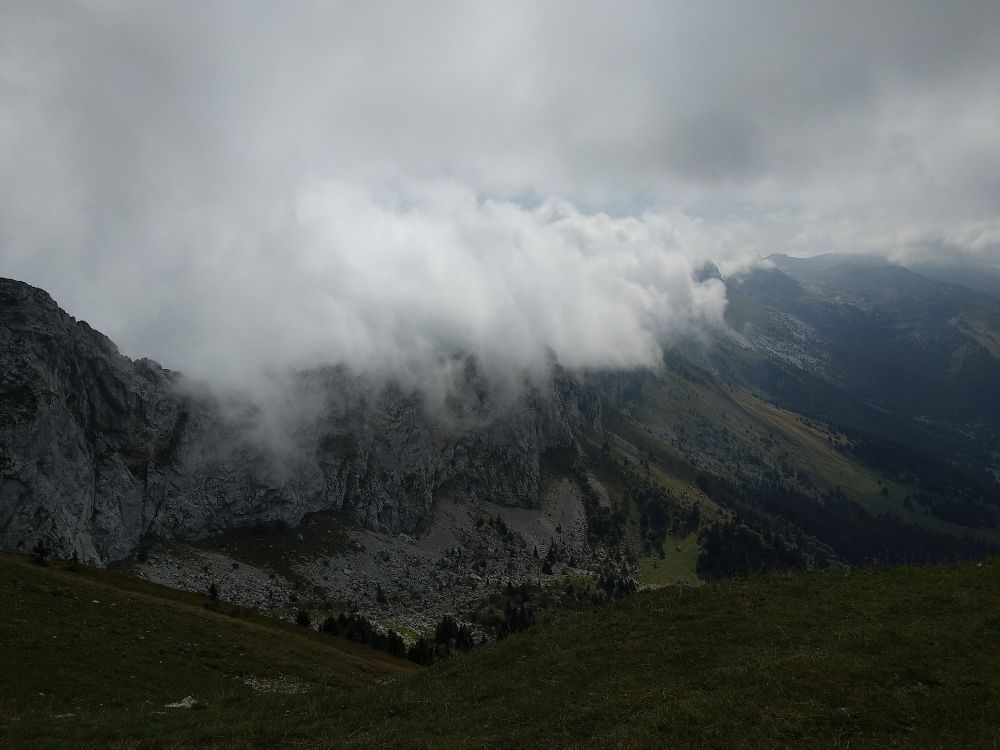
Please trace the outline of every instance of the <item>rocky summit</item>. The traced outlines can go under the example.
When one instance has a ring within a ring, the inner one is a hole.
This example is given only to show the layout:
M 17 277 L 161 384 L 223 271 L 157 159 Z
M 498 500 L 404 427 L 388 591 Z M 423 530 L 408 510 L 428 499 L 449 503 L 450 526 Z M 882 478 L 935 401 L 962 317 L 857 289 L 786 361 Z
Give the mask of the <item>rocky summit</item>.
M 199 538 L 233 527 L 275 523 L 297 524 L 307 512 L 343 510 L 365 527 L 387 532 L 412 531 L 430 512 L 434 489 L 448 481 L 469 493 L 509 506 L 534 507 L 539 501 L 539 455 L 547 449 L 572 444 L 574 431 L 601 431 L 601 408 L 597 390 L 555 366 L 544 384 L 528 386 L 509 400 L 492 400 L 472 361 L 466 361 L 462 392 L 450 400 L 446 414 L 434 413 L 421 395 L 390 384 L 374 391 L 340 368 L 323 368 L 289 376 L 290 399 L 300 410 L 282 426 L 279 440 L 269 433 L 268 415 L 245 395 L 220 395 L 148 359 L 130 360 L 109 338 L 63 311 L 46 292 L 15 280 L 0 279 L 0 547 L 28 551 L 40 545 L 57 555 L 102 564 L 128 555 L 144 537 Z

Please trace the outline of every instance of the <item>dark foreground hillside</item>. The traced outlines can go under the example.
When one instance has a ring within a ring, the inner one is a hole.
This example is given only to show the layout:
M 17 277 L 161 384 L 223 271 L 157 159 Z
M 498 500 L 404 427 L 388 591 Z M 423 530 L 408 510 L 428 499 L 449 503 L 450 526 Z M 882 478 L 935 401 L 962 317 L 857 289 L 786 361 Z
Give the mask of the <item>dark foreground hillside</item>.
M 209 611 L 193 600 L 106 573 L 75 573 L 6 556 L 0 558 L 0 635 L 4 657 L 0 680 L 0 745 L 16 747 L 331 747 L 562 747 L 566 746 L 795 747 L 996 747 L 1000 740 L 1000 560 L 955 566 L 778 575 L 646 592 L 591 612 L 572 615 L 407 677 L 408 666 L 332 639 Z M 190 693 L 202 706 L 191 710 L 162 707 Z

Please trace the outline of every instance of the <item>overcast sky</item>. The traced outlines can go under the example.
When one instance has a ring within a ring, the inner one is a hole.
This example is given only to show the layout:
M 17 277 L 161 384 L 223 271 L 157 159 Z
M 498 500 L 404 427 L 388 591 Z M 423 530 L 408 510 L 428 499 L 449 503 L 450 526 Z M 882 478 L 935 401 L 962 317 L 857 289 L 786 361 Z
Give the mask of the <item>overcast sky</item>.
M 723 290 L 691 281 L 691 267 L 710 257 L 729 270 L 769 252 L 873 251 L 896 257 L 1000 261 L 1000 2 L 505 2 L 499 3 L 57 2 L 4 0 L 0 10 L 0 273 L 44 287 L 69 311 L 111 335 L 130 356 L 149 355 L 199 375 L 330 361 L 402 369 L 461 350 L 524 367 L 548 350 L 575 366 L 617 366 L 653 361 L 670 335 L 720 318 Z

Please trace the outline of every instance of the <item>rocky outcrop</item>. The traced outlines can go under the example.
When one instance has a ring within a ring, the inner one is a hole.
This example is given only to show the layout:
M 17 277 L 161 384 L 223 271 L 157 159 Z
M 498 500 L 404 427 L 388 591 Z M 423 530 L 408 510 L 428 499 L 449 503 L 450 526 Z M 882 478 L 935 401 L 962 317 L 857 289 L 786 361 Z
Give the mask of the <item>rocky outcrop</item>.
M 272 413 L 245 398 L 210 393 L 150 360 L 131 361 L 108 338 L 62 311 L 46 292 L 16 281 L 0 279 L 0 547 L 30 550 L 39 540 L 57 554 L 103 563 L 127 555 L 144 535 L 197 538 L 233 526 L 281 522 L 295 525 L 305 513 L 320 510 L 346 511 L 368 528 L 393 532 L 413 530 L 431 510 L 435 489 L 453 481 L 473 495 L 508 505 L 534 506 L 539 498 L 539 456 L 549 448 L 571 444 L 576 431 L 601 429 L 600 399 L 596 390 L 556 367 L 542 385 L 527 386 L 515 396 L 496 402 L 470 362 L 463 386 L 442 412 L 430 409 L 420 394 L 389 385 L 374 389 L 336 367 L 302 373 L 291 379 L 285 398 L 294 405 L 276 425 Z

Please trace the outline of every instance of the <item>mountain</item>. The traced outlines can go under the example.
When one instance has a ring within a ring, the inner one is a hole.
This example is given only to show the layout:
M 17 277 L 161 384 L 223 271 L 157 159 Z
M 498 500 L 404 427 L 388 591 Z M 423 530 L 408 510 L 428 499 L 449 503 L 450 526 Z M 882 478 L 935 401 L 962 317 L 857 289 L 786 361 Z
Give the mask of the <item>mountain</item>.
M 430 511 L 434 489 L 452 480 L 469 492 L 506 505 L 538 505 L 539 456 L 545 449 L 571 444 L 575 430 L 600 429 L 600 399 L 560 370 L 542 387 L 526 388 L 514 404 L 493 405 L 473 365 L 466 366 L 464 385 L 470 394 L 445 415 L 430 413 L 420 396 L 390 386 L 374 392 L 341 370 L 331 368 L 298 374 L 290 395 L 309 416 L 291 422 L 279 450 L 266 439 L 264 418 L 256 404 L 238 395 L 220 397 L 149 360 L 129 361 L 107 337 L 62 311 L 46 292 L 5 278 L 0 289 L 0 547 L 29 550 L 40 542 L 54 553 L 100 563 L 125 557 L 145 536 L 197 538 L 230 528 L 258 524 L 297 524 L 307 512 L 342 511 L 364 526 L 390 532 L 413 531 Z
M 869 258 L 825 257 L 806 261 L 773 257 L 769 266 L 726 280 L 730 303 L 726 327 L 673 346 L 654 370 L 571 374 L 552 362 L 549 377 L 529 382 L 513 396 L 499 393 L 471 359 L 459 360 L 451 397 L 440 407 L 392 382 L 375 385 L 337 367 L 292 374 L 284 398 L 266 408 L 239 394 L 218 394 L 148 360 L 129 361 L 107 338 L 60 310 L 46 293 L 15 281 L 0 282 L 0 546 L 115 566 L 144 579 L 218 597 L 292 621 L 304 613 L 316 623 L 348 610 L 415 640 L 452 616 L 469 627 L 475 640 L 494 640 L 527 623 L 622 597 L 638 588 L 690 583 L 755 572 L 979 559 L 1000 548 L 1000 494 L 998 480 L 998 358 L 990 346 L 1000 316 L 991 298 Z M 708 265 L 698 273 L 721 276 Z
M 730 322 L 755 351 L 771 354 L 765 361 L 747 359 L 730 364 L 733 376 L 783 405 L 826 422 L 902 441 L 963 464 L 971 473 L 992 473 L 1000 463 L 995 449 L 1000 441 L 1000 311 L 1000 301 L 958 285 L 930 279 L 905 268 L 874 259 L 834 255 L 805 260 L 772 255 L 772 268 L 757 270 L 729 282 Z
M 924 263 L 906 263 L 908 268 L 928 278 L 953 283 L 996 298 L 1000 300 L 1000 267 L 993 265 L 968 263 L 964 264 Z
M 495 389 L 473 359 L 456 359 L 450 397 L 438 406 L 393 382 L 369 382 L 339 367 L 290 374 L 282 397 L 268 404 L 206 388 L 149 360 L 130 361 L 104 336 L 61 310 L 45 292 L 16 281 L 0 280 L 0 546 L 32 555 L 0 555 L 0 585 L 10 614 L 0 625 L 14 659 L 0 680 L 0 741 L 16 746 L 98 746 L 127 737 L 148 745 L 503 744 L 516 726 L 523 743 L 724 744 L 988 744 L 999 693 L 984 654 L 995 597 L 995 561 L 949 568 L 914 568 L 912 564 L 980 560 L 1000 551 L 1000 516 L 997 301 L 976 291 L 870 258 L 832 256 L 809 260 L 773 257 L 768 265 L 728 279 L 727 326 L 675 344 L 655 369 L 572 374 L 557 365 L 513 394 Z M 413 678 L 402 654 L 418 664 L 443 663 Z

